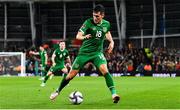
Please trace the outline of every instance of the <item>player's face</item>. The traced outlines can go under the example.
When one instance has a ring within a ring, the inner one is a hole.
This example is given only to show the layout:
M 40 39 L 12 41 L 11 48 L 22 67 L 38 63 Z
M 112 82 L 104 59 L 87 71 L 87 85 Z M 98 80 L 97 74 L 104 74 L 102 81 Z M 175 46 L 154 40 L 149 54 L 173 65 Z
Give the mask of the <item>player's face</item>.
M 97 24 L 101 23 L 101 22 L 104 17 L 104 13 L 97 12 L 93 12 L 93 20 L 95 24 Z
M 60 49 L 63 49 L 61 50 L 65 49 L 65 42 L 60 42 L 59 47 L 60 45 Z
M 38 48 L 42 51 L 44 48 L 41 46 Z

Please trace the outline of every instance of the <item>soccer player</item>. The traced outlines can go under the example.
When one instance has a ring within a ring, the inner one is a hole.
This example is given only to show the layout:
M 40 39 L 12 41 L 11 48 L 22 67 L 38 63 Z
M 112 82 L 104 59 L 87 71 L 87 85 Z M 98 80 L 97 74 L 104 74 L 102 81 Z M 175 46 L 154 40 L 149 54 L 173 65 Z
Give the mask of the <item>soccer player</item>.
M 80 69 L 82 69 L 84 65 L 88 62 L 92 62 L 100 71 L 104 77 L 107 85 L 112 95 L 113 102 L 117 104 L 120 99 L 121 98 L 117 95 L 113 80 L 111 75 L 108 70 L 107 66 L 107 62 L 106 59 L 103 54 L 103 43 L 106 38 L 109 42 L 110 42 L 108 47 L 107 52 L 110 53 L 112 52 L 114 46 L 114 42 L 111 35 L 110 30 L 110 23 L 107 21 L 103 19 L 105 14 L 105 9 L 103 5 L 99 4 L 98 6 L 97 4 L 93 10 L 93 17 L 86 20 L 80 29 L 76 36 L 76 38 L 83 41 L 83 43 L 79 51 L 79 53 L 74 62 L 72 66 L 72 68 L 67 76 L 68 77 L 64 77 L 61 82 L 60 85 L 56 91 L 50 95 L 50 99 L 53 100 L 59 95 L 61 91 L 69 82 L 72 79 L 76 76 Z
M 51 59 L 52 61 L 52 65 L 49 70 L 43 81 L 41 85 L 42 87 L 46 85 L 45 84 L 50 76 L 55 72 L 58 71 L 62 71 L 64 73 L 63 76 L 64 77 L 66 77 L 68 72 L 67 66 L 69 68 L 71 68 L 71 61 L 70 59 L 68 50 L 66 48 L 65 42 L 63 41 L 62 40 L 59 44 L 59 48 L 58 48 L 54 51 Z M 66 67 L 65 64 L 65 60 L 66 62 Z
M 48 57 L 47 52 L 43 46 L 42 44 L 40 47 L 39 45 L 39 52 L 31 51 L 29 51 L 29 54 L 38 55 L 40 55 L 41 63 L 42 77 L 40 80 L 43 80 L 47 73 L 47 67 Z

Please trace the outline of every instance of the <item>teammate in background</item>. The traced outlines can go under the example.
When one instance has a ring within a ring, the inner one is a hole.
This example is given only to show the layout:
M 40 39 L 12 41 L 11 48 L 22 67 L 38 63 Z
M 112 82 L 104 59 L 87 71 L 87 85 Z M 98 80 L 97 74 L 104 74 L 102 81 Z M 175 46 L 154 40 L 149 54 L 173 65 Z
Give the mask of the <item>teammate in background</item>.
M 62 71 L 64 73 L 63 76 L 65 78 L 67 76 L 68 72 L 67 66 L 69 68 L 71 68 L 71 61 L 70 59 L 68 50 L 66 48 L 65 42 L 63 41 L 62 40 L 59 44 L 59 48 L 58 48 L 54 51 L 51 59 L 52 61 L 52 65 L 49 70 L 43 81 L 41 85 L 42 87 L 46 85 L 45 84 L 50 76 L 56 71 Z M 66 60 L 66 64 L 65 66 L 65 62 Z
M 43 80 L 46 75 L 48 70 L 47 69 L 48 57 L 47 52 L 43 46 L 41 46 L 43 45 L 39 46 L 39 52 L 31 51 L 29 51 L 29 54 L 38 55 L 40 56 L 41 62 L 41 68 L 42 74 L 42 78 L 39 79 L 42 80 Z
M 97 4 L 93 10 L 93 18 L 87 19 L 79 30 L 75 38 L 83 41 L 83 43 L 79 51 L 79 53 L 74 62 L 72 66 L 72 68 L 67 76 L 63 78 L 58 88 L 55 92 L 50 95 L 50 99 L 53 100 L 58 96 L 63 88 L 68 84 L 70 80 L 74 78 L 77 74 L 83 67 L 87 62 L 92 62 L 100 71 L 104 77 L 107 85 L 112 95 L 113 102 L 117 104 L 120 99 L 121 98 L 117 95 L 113 80 L 111 75 L 108 70 L 107 66 L 107 62 L 106 59 L 103 54 L 103 44 L 105 39 L 106 39 L 110 42 L 107 51 L 109 53 L 111 53 L 114 47 L 114 42 L 111 35 L 110 30 L 110 23 L 107 21 L 103 19 L 105 14 L 105 10 L 104 6 L 103 6 L 99 4 L 98 6 Z

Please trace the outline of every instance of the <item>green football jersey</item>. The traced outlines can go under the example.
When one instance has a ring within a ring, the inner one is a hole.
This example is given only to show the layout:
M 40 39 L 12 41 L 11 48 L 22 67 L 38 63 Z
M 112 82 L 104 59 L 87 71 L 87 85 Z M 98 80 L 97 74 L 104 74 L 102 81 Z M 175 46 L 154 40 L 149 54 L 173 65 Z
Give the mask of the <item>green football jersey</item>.
M 45 61 L 48 60 L 46 58 L 46 54 L 47 54 L 46 50 L 42 51 L 39 51 L 39 53 L 41 60 L 42 65 L 45 65 Z
M 105 39 L 105 35 L 110 29 L 110 23 L 107 21 L 103 19 L 100 24 L 96 24 L 93 22 L 93 18 L 90 18 L 88 19 L 84 22 L 82 26 L 79 30 L 79 31 L 83 32 L 84 35 L 91 34 L 92 37 L 89 39 L 84 39 L 81 47 L 79 51 L 79 54 L 86 54 L 90 55 L 95 54 L 101 52 L 103 52 L 103 44 Z
M 67 49 L 62 50 L 64 51 L 60 50 L 60 48 L 57 48 L 54 52 L 55 56 L 56 55 L 55 59 L 55 63 L 59 65 L 61 64 L 64 65 L 64 60 L 69 57 L 69 53 Z

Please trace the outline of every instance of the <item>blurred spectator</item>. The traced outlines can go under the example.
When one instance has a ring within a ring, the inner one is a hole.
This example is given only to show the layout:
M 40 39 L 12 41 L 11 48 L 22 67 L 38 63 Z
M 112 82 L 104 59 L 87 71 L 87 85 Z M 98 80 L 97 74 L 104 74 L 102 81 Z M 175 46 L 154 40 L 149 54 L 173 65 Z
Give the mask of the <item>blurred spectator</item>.
M 121 49 L 115 48 L 112 54 L 106 54 L 105 52 L 105 56 L 107 60 L 108 66 L 110 72 L 122 72 L 124 73 L 134 71 L 143 72 L 144 65 L 146 65 L 146 58 L 143 52 L 143 49 L 131 48 L 129 49 L 125 48 Z M 152 71 L 157 71 L 155 72 L 164 71 L 180 71 L 180 49 L 176 49 L 160 48 L 154 48 L 151 50 L 153 54 L 152 61 Z M 6 73 L 14 67 L 14 65 L 18 58 L 11 58 L 8 60 L 5 58 L 0 58 L 0 71 L 2 74 L 2 71 L 6 71 Z M 34 70 L 34 61 L 39 59 L 37 58 L 35 58 L 27 54 L 26 60 L 26 72 L 31 72 L 31 74 Z M 70 56 L 73 62 L 74 59 L 78 53 L 78 49 L 76 48 L 69 48 L 70 50 Z M 96 70 L 95 66 L 90 63 L 90 62 L 86 64 L 84 68 L 85 70 L 92 71 Z M 27 51 L 26 49 L 15 47 L 17 48 L 7 49 L 10 51 Z M 48 56 L 52 57 L 51 56 L 51 52 L 50 51 Z
M 176 65 L 176 71 L 180 71 L 180 64 L 179 57 Z

